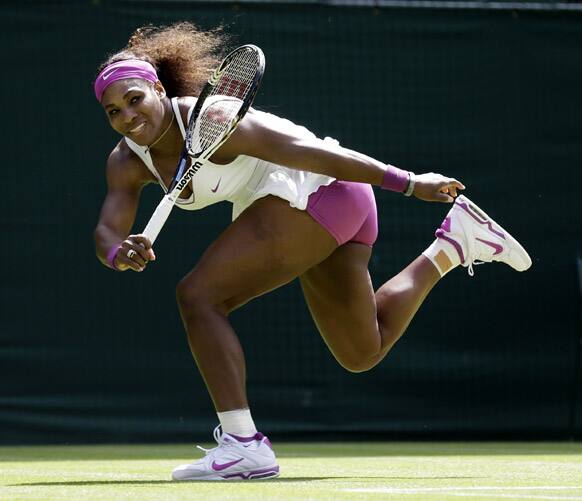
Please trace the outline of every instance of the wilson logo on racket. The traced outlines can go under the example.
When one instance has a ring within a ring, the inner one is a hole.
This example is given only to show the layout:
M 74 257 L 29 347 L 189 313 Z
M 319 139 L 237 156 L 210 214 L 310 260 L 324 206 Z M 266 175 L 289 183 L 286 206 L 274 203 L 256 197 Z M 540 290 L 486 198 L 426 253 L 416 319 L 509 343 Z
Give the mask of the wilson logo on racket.
M 240 81 L 236 79 L 226 76 L 217 88 L 217 94 L 223 94 L 236 97 L 241 100 L 245 97 L 248 88 L 248 84 Z
M 181 191 L 192 178 L 197 171 L 203 166 L 202 162 L 197 161 L 192 164 L 192 165 L 184 175 L 180 182 L 178 183 L 177 188 Z
M 227 112 L 230 110 L 223 109 L 219 106 L 214 106 L 206 110 L 204 114 L 204 118 L 209 121 L 213 122 L 217 124 L 225 124 L 231 120 L 232 114 Z

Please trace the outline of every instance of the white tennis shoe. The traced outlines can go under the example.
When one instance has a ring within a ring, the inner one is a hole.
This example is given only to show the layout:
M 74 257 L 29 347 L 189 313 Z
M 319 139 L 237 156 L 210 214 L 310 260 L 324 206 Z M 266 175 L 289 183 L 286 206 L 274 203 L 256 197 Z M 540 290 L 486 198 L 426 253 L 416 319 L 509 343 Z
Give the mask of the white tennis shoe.
M 461 194 L 456 199 L 454 204 L 440 227 L 436 232 L 435 236 L 448 242 L 454 247 L 458 254 L 462 265 L 468 268 L 469 275 L 474 276 L 473 265 L 494 261 L 503 262 L 518 271 L 526 271 L 532 264 L 530 256 L 515 238 L 514 238 L 474 203 Z
M 261 433 L 257 433 L 252 438 L 242 441 L 222 431 L 221 427 L 217 426 L 214 431 L 214 438 L 219 445 L 215 448 L 207 449 L 197 446 L 207 454 L 196 462 L 179 466 L 172 471 L 172 479 L 177 481 L 244 480 L 249 480 L 273 478 L 279 476 L 279 467 L 276 462 L 276 458 L 269 440 Z

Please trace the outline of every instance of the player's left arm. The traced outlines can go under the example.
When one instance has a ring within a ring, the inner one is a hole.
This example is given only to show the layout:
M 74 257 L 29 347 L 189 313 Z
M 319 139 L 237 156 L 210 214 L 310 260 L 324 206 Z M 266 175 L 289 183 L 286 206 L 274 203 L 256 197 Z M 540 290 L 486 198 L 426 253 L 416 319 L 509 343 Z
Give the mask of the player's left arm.
M 315 137 L 296 135 L 289 131 L 277 130 L 269 120 L 264 120 L 261 113 L 250 110 L 231 137 L 221 148 L 218 156 L 224 161 L 232 160 L 241 153 L 291 168 L 327 175 L 341 180 L 365 183 L 382 187 L 387 165 L 371 157 L 328 141 L 324 141 Z M 449 201 L 449 193 L 456 197 L 456 189 L 465 189 L 460 181 L 437 174 L 430 173 L 416 176 L 415 196 L 424 200 Z
M 327 175 L 341 180 L 360 182 L 381 186 L 386 165 L 372 158 L 332 143 L 313 137 L 306 137 L 295 135 L 292 131 L 276 129 L 271 121 L 263 119 L 262 113 L 250 110 L 242 121 L 238 125 L 237 129 L 221 149 L 221 155 L 230 151 L 254 157 L 291 168 Z

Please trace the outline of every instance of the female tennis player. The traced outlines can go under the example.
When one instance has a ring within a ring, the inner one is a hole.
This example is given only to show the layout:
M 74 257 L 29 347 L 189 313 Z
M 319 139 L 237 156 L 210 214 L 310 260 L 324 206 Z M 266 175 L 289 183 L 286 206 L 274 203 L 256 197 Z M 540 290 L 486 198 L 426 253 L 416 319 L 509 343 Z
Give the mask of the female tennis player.
M 212 480 L 272 478 L 280 473 L 270 441 L 255 428 L 246 396 L 244 352 L 229 320 L 229 314 L 252 299 L 299 278 L 308 307 L 320 333 L 336 360 L 350 372 L 367 371 L 380 362 L 402 335 L 432 287 L 459 264 L 472 270 L 474 261 L 499 261 L 523 272 L 532 262 L 520 244 L 465 196 L 456 196 L 465 187 L 460 181 L 435 173 L 413 174 L 343 147 L 330 138 L 320 139 L 306 129 L 278 116 L 251 109 L 225 144 L 200 169 L 176 205 L 191 211 L 225 200 L 233 203 L 233 220 L 177 286 L 177 299 L 191 350 L 214 403 L 219 422 L 214 434 L 218 445 L 195 463 L 177 467 L 172 474 L 174 480 Z M 101 65 L 93 89 L 113 129 L 124 136 L 111 152 L 106 167 L 108 188 L 95 234 L 97 256 L 103 264 L 118 271 L 143 271 L 156 257 L 148 238 L 131 232 L 143 186 L 157 182 L 165 191 L 172 177 L 184 142 L 184 126 L 202 85 L 219 61 L 215 54 L 225 41 L 219 31 L 205 32 L 186 22 L 168 27 L 140 29 L 130 39 L 128 45 Z M 427 201 L 454 203 L 431 244 L 404 269 L 374 292 L 367 267 L 377 235 L 377 217 L 372 185 Z

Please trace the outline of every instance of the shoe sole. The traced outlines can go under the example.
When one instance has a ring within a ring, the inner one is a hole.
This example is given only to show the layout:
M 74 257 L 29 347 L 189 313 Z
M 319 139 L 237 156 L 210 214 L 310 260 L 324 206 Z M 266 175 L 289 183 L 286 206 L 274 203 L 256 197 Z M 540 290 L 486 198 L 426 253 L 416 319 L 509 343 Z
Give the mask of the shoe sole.
M 234 481 L 261 480 L 265 480 L 278 477 L 280 473 L 279 465 L 275 465 L 265 468 L 244 472 L 239 472 L 227 474 L 214 474 L 203 476 L 180 478 L 171 478 L 175 481 Z
M 508 246 L 507 250 L 512 259 L 512 263 L 506 262 L 508 265 L 517 271 L 524 271 L 531 267 L 532 262 L 530 256 L 524 248 L 515 238 L 484 211 L 464 195 L 459 195 L 455 201 L 455 205 L 464 211 L 479 223 L 483 225 L 487 225 L 491 232 L 501 237 L 507 242 Z

